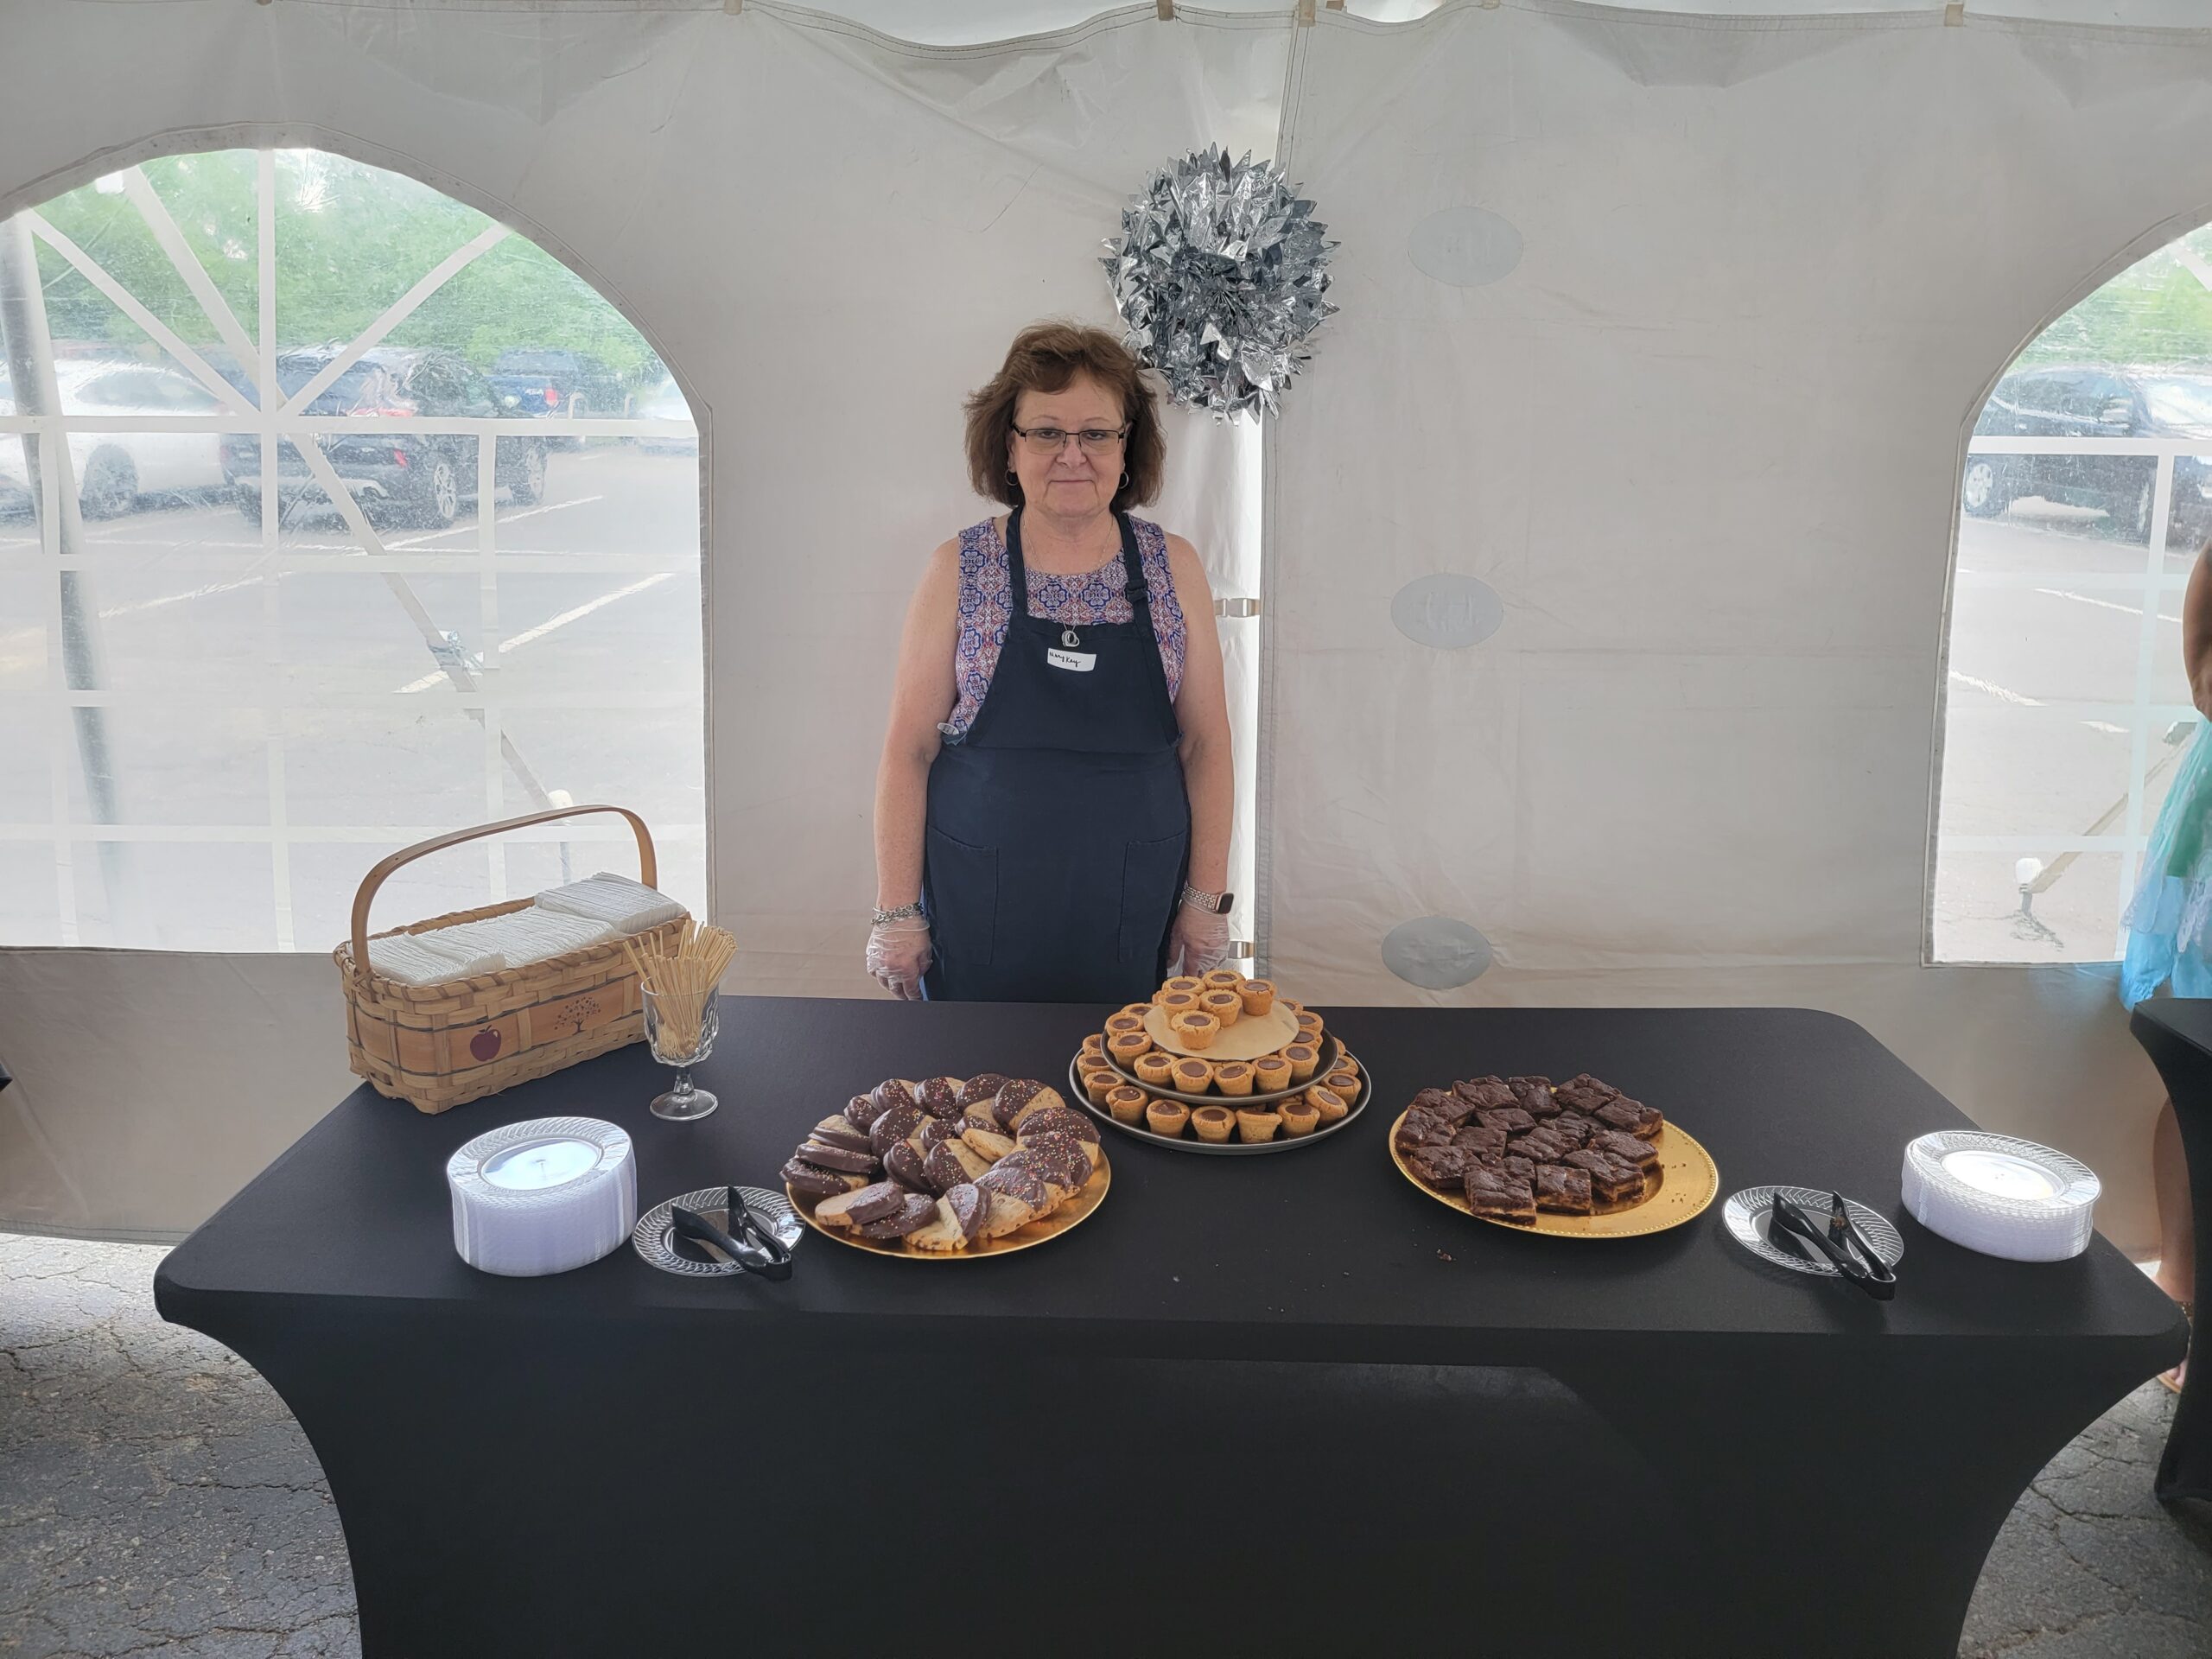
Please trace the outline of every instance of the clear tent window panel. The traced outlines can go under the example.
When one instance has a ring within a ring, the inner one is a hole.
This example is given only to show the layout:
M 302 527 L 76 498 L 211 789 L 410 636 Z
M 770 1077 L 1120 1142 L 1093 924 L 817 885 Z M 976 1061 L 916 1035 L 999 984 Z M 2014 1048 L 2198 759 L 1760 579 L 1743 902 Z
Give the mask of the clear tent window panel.
M 607 798 L 640 810 L 662 842 L 662 886 L 699 912 L 706 902 L 697 429 L 666 367 L 613 305 L 528 239 L 416 181 L 320 150 L 244 149 L 165 157 L 104 177 L 0 224 L 0 943 L 324 951 L 336 943 L 356 882 L 383 851 L 471 822 Z M 632 866 L 626 830 L 583 820 L 470 849 L 422 899 L 449 910 L 521 895 L 567 876 Z
M 2212 531 L 2212 227 L 2190 233 L 2120 273 L 2050 324 L 2001 375 L 1977 418 L 1962 466 L 1930 912 L 1933 959 L 1948 963 L 2098 962 L 2116 959 L 2151 833 L 2201 720 L 2193 706 L 2181 652 L 2182 599 L 2191 566 Z

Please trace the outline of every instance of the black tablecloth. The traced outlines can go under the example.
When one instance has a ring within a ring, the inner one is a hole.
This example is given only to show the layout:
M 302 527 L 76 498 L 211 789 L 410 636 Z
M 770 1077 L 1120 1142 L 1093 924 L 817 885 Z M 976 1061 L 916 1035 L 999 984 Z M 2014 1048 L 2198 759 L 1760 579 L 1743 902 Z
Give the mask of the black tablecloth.
M 1796 1010 L 1337 1010 L 1330 1025 L 1367 1064 L 1379 1097 L 1360 1122 L 1307 1150 L 1239 1160 L 1180 1154 L 1109 1134 L 1115 1185 L 1096 1216 L 1050 1247 L 972 1265 L 880 1260 L 810 1237 L 787 1285 L 688 1281 L 653 1273 L 627 1250 L 558 1279 L 508 1281 L 471 1271 L 454 1255 L 442 1163 L 462 1140 L 518 1118 L 578 1112 L 620 1122 L 638 1143 L 639 1205 L 724 1179 L 766 1185 L 806 1127 L 881 1076 L 998 1071 L 1056 1079 L 1102 1009 L 751 999 L 726 1004 L 721 1047 L 702 1075 L 724 1104 L 702 1123 L 664 1124 L 643 1109 L 664 1076 L 635 1047 L 435 1119 L 358 1091 L 166 1260 L 156 1287 L 165 1316 L 213 1333 L 262 1370 L 294 1407 L 326 1464 L 353 1551 L 367 1652 L 516 1651 L 561 1634 L 572 1651 L 619 1650 L 618 1630 L 689 1641 L 726 1610 L 777 1649 L 814 1646 L 818 1596 L 880 1621 L 974 1530 L 988 1531 L 996 1605 L 1068 1549 L 1142 1580 L 1054 1645 L 1103 1652 L 1172 1626 L 1191 1639 L 1319 1649 L 1369 1634 L 1473 1640 L 1454 1583 L 1477 1560 L 1510 1569 L 1484 1592 L 1488 1630 L 1535 1649 L 1583 1647 L 1603 1611 L 1532 1605 L 1600 1564 L 1624 1591 L 1656 1572 L 1672 1589 L 1623 1625 L 1726 1651 L 1789 1630 L 1802 1650 L 1949 1653 L 1986 1545 L 2022 1486 L 2071 1433 L 2181 1351 L 2176 1310 L 2102 1240 L 2077 1261 L 2031 1268 L 1970 1255 L 1916 1228 L 1897 1203 L 1903 1143 L 1964 1119 L 1855 1025 Z M 1605 1243 L 1535 1236 L 1473 1222 L 1418 1192 L 1389 1163 L 1384 1129 L 1414 1088 L 1463 1075 L 1586 1070 L 1659 1106 L 1707 1144 L 1729 1190 L 1767 1181 L 1835 1186 L 1899 1219 L 1907 1241 L 1897 1299 L 1885 1306 L 1755 1262 L 1724 1235 L 1719 1207 L 1672 1233 Z M 693 1547 L 618 1505 L 662 1503 L 694 1477 L 726 1498 L 734 1480 L 765 1481 L 798 1542 L 754 1546 L 761 1580 L 702 1588 L 666 1557 Z M 624 1613 L 500 1621 L 472 1584 L 568 1585 L 611 1566 Z M 591 1403 L 614 1413 L 605 1477 L 532 1465 L 518 1449 L 557 1440 Z M 1637 1542 L 1585 1563 L 1608 1487 L 1647 1519 Z M 1469 1368 L 1534 1367 L 1573 1391 L 1566 1404 L 1496 1378 L 1468 1393 Z M 1362 1588 L 1300 1564 L 1357 1556 Z
M 2196 1281 L 2200 1290 L 2212 1281 L 2212 999 L 2161 999 L 2138 1006 L 2130 1027 L 2158 1069 L 2173 1101 L 2188 1166 L 2190 1188 L 2196 1224 Z M 2185 1497 L 2212 1501 L 2212 1380 L 2204 1363 L 2191 1363 L 2158 1470 L 2156 1490 L 2162 1498 Z

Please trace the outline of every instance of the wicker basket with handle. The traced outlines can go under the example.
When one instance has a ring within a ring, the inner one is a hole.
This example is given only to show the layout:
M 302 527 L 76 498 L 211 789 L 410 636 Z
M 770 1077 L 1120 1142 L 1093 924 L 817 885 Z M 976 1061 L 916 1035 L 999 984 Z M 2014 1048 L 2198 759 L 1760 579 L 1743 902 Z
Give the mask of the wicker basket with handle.
M 657 880 L 657 861 L 650 833 L 638 814 L 614 805 L 560 808 L 454 832 L 412 845 L 383 860 L 364 878 L 353 906 L 350 939 L 334 950 L 346 997 L 348 1056 L 352 1070 L 386 1096 L 408 1100 L 423 1113 L 438 1113 L 634 1041 L 643 1037 L 642 1001 L 637 976 L 620 939 L 493 973 L 429 985 L 406 984 L 377 973 L 369 963 L 367 919 L 375 893 L 396 870 L 433 852 L 525 826 L 590 813 L 617 812 L 628 821 L 637 838 L 643 883 L 651 887 Z M 413 934 L 521 910 L 533 900 L 521 899 L 449 914 L 377 935 Z M 633 938 L 674 941 L 685 918 L 679 917 Z

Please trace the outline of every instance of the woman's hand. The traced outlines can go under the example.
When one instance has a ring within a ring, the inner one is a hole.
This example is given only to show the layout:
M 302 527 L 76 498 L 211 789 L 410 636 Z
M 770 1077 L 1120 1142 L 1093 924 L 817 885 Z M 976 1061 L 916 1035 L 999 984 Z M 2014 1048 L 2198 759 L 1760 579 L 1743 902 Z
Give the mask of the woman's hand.
M 1228 957 L 1230 932 L 1230 917 L 1179 904 L 1171 928 L 1169 956 L 1172 971 L 1185 975 L 1201 975 L 1222 966 Z
M 900 1000 L 921 1001 L 921 980 L 933 959 L 927 919 L 918 916 L 904 918 L 871 928 L 866 955 L 868 972 Z

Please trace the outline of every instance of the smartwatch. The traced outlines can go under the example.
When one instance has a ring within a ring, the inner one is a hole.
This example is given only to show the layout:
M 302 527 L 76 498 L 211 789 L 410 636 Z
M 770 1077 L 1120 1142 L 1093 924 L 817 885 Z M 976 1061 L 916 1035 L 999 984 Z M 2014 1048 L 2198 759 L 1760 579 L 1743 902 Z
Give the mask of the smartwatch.
M 1199 889 L 1186 883 L 1181 890 L 1180 903 L 1209 913 L 1227 914 L 1233 907 L 1234 893 L 1228 892 L 1216 893 Z

